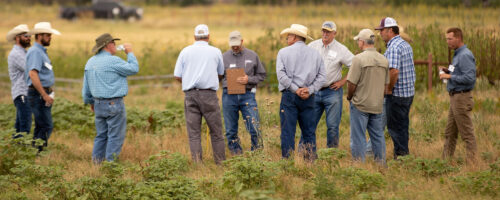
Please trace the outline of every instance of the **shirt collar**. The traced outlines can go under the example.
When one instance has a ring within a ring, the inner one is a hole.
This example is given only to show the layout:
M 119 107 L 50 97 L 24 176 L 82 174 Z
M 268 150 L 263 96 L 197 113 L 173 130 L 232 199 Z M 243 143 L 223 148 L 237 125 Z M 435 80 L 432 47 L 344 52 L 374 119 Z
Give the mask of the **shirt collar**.
M 46 53 L 47 51 L 47 49 L 39 43 L 37 42 L 35 42 L 33 47 L 34 47 L 38 48 L 42 50 Z
M 101 50 L 97 55 L 111 55 L 111 53 L 109 53 L 109 52 L 105 50 Z
M 232 55 L 236 56 L 240 56 L 244 54 L 245 48 L 241 48 L 243 49 L 238 53 L 235 53 L 231 50 L 230 50 L 232 54 Z
M 333 46 L 336 42 L 336 41 L 334 38 L 330 43 L 325 46 L 323 42 L 321 40 L 322 47 L 325 48 L 329 48 Z
M 20 51 L 27 52 L 26 49 L 17 44 L 15 44 L 13 48 L 14 49 Z
M 363 51 L 376 51 L 376 48 L 374 47 L 370 47 L 372 48 L 368 48 Z
M 208 42 L 201 40 L 197 41 L 196 42 L 195 40 L 194 45 L 208 45 Z
M 303 41 L 299 41 L 301 40 L 297 41 L 292 45 L 305 45 L 305 42 Z
M 464 44 L 462 47 L 456 49 L 454 53 L 454 55 L 458 54 L 459 52 L 468 47 Z
M 387 43 L 387 47 L 388 47 L 396 40 L 397 40 L 401 38 L 400 35 L 398 35 L 394 37 Z

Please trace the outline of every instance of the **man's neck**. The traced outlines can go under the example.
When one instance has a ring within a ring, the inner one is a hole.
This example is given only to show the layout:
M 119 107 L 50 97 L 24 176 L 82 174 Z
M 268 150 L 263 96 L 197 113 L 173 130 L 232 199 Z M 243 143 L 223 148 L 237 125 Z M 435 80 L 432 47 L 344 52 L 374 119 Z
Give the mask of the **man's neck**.
M 332 43 L 335 39 L 331 39 L 333 40 L 327 41 L 328 42 L 323 41 L 323 45 L 326 46 L 327 46 Z
M 362 49 L 364 51 L 371 48 L 375 48 L 374 45 L 365 45 L 367 46 L 363 46 Z
M 465 45 L 463 42 L 459 44 L 455 50 L 456 50 L 460 48 Z

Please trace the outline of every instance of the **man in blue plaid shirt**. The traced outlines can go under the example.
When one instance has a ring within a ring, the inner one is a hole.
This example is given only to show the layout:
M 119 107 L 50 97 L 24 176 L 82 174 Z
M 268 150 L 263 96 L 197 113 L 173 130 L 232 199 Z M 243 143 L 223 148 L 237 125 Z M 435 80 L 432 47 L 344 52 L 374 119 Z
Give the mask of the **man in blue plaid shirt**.
M 395 160 L 399 156 L 409 155 L 408 143 L 409 139 L 409 134 L 408 130 L 409 126 L 409 113 L 415 92 L 414 84 L 415 82 L 415 73 L 412 48 L 409 43 L 402 39 L 399 33 L 399 28 L 396 22 L 393 18 L 387 17 L 381 20 L 380 26 L 375 29 L 380 31 L 380 35 L 387 45 L 387 49 L 384 55 L 389 60 L 390 78 L 390 82 L 385 92 L 385 112 L 387 127 L 394 144 L 394 156 Z

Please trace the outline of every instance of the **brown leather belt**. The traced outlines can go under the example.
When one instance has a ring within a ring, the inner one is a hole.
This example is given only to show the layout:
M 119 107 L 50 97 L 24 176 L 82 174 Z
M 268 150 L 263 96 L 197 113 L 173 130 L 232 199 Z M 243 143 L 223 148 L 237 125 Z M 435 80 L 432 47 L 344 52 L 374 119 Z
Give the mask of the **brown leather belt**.
M 43 87 L 43 88 L 47 94 L 49 94 L 53 91 L 51 87 Z M 32 84 L 31 86 L 30 84 L 29 89 L 32 89 L 38 92 L 34 86 Z
M 465 93 L 472 91 L 470 90 L 463 90 L 461 91 L 450 91 L 449 94 L 451 96 L 456 95 L 454 94 Z

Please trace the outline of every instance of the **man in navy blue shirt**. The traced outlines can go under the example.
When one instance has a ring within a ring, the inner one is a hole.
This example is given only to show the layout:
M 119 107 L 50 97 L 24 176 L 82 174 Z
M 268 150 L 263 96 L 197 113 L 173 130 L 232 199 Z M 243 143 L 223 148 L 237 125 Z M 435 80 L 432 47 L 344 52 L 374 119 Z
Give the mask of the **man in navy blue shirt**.
M 445 141 L 443 154 L 443 158 L 449 158 L 453 156 L 455 150 L 458 133 L 460 133 L 462 138 L 466 144 L 467 152 L 467 159 L 468 163 L 473 163 L 475 160 L 475 156 L 477 149 L 472 120 L 471 116 L 471 112 L 473 105 L 473 100 L 471 92 L 474 87 L 476 80 L 476 65 L 474 56 L 464 43 L 461 29 L 457 28 L 449 28 L 446 33 L 446 37 L 447 43 L 450 48 L 455 50 L 452 64 L 447 69 L 443 68 L 441 69 L 448 73 L 440 74 L 440 79 L 447 79 L 447 87 L 450 97 L 450 106 L 447 125 L 445 132 Z

